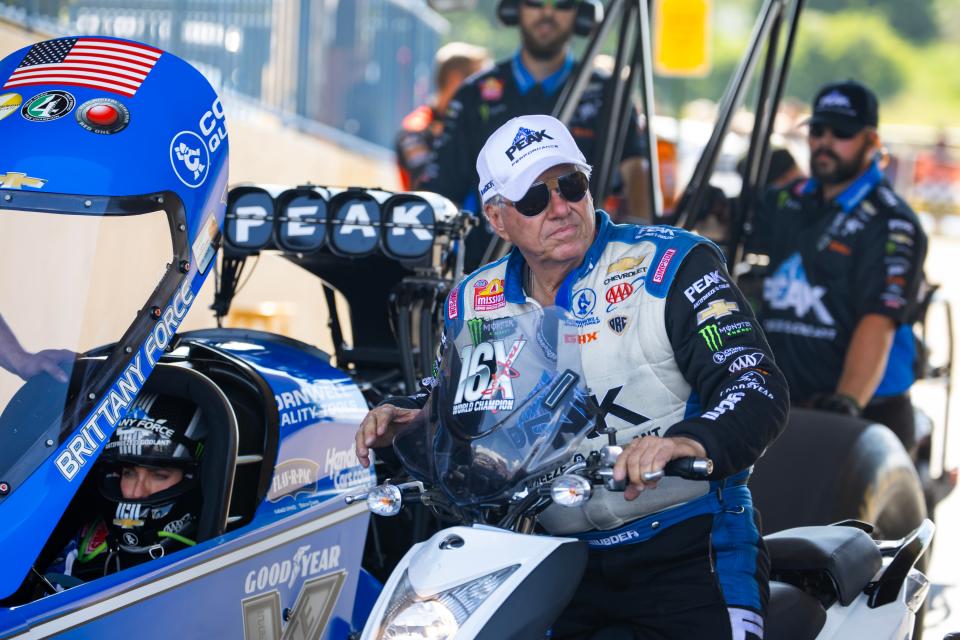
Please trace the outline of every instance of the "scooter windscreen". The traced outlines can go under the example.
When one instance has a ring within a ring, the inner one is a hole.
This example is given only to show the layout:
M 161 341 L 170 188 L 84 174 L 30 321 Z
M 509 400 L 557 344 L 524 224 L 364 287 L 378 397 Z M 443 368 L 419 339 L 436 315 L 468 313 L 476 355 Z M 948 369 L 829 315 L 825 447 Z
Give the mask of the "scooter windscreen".
M 394 447 L 403 464 L 413 475 L 441 486 L 455 504 L 465 506 L 497 502 L 519 490 L 526 481 L 552 471 L 566 462 L 592 427 L 586 402 L 578 334 L 572 319 L 564 310 L 553 307 L 513 317 L 493 319 L 471 319 L 446 330 L 438 381 L 420 418 L 394 440 Z

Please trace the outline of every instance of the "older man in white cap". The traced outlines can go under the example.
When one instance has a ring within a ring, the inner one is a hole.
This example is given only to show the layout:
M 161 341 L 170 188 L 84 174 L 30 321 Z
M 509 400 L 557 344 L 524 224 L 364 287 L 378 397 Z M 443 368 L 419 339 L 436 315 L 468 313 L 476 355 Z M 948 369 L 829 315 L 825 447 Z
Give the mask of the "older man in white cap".
M 594 631 L 615 624 L 630 626 L 639 638 L 761 638 L 768 593 L 768 560 L 746 482 L 753 463 L 784 427 L 788 403 L 786 385 L 745 298 L 731 281 L 718 248 L 699 237 L 671 227 L 614 225 L 604 211 L 595 211 L 588 188 L 590 168 L 564 125 L 550 116 L 515 117 L 490 136 L 476 161 L 484 210 L 494 232 L 515 246 L 509 255 L 468 275 L 451 294 L 446 307 L 446 323 L 493 320 L 525 313 L 539 306 L 559 305 L 573 313 L 584 350 L 583 368 L 597 413 L 597 430 L 582 445 L 584 451 L 595 450 L 599 430 L 613 428 L 624 450 L 614 469 L 615 478 L 629 480 L 623 494 L 599 489 L 593 499 L 576 509 L 551 507 L 540 515 L 539 522 L 550 534 L 580 537 L 592 547 L 588 568 L 573 601 L 554 627 L 554 638 L 589 638 Z M 357 455 L 368 465 L 370 448 L 388 445 L 395 428 L 413 418 L 424 395 L 379 406 L 364 421 L 357 435 Z M 715 468 L 707 482 L 669 477 L 657 483 L 644 482 L 643 473 L 662 469 L 669 460 L 688 456 L 711 457 Z

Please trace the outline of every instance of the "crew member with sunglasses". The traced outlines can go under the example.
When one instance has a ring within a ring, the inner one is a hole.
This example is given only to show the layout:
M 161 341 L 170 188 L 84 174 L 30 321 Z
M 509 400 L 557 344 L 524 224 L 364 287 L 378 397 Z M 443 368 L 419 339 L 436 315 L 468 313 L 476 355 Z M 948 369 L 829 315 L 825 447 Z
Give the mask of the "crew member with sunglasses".
M 928 240 L 914 212 L 897 196 L 878 165 L 878 104 L 875 95 L 863 84 L 850 80 L 825 85 L 816 95 L 809 124 L 810 178 L 768 192 L 758 213 L 751 245 L 755 252 L 770 255 L 769 274 L 764 281 L 762 309 L 757 313 L 788 381 L 793 403 L 856 416 L 861 415 L 892 427 L 909 451 L 915 446 L 913 411 L 908 392 L 914 380 L 914 340 L 910 324 L 915 314 Z
M 582 455 L 601 448 L 611 429 L 625 452 L 617 459 L 613 477 L 629 481 L 624 493 L 596 487 L 594 497 L 580 508 L 548 507 L 538 521 L 550 534 L 581 537 L 592 549 L 587 570 L 571 605 L 554 626 L 554 638 L 584 638 L 611 625 L 628 625 L 642 638 L 761 638 L 768 595 L 768 559 L 747 482 L 751 466 L 784 427 L 788 403 L 786 385 L 745 298 L 731 281 L 718 248 L 707 240 L 673 227 L 613 224 L 606 212 L 595 210 L 588 188 L 590 167 L 563 123 L 549 116 L 535 115 L 511 119 L 489 138 L 476 160 L 484 212 L 496 234 L 513 245 L 511 253 L 467 276 L 451 293 L 444 308 L 447 324 L 494 321 L 554 304 L 570 310 L 582 348 L 583 368 L 597 418 L 596 428 L 580 446 Z M 356 447 L 361 464 L 369 465 L 370 448 L 388 446 L 397 427 L 410 421 L 427 398 L 423 395 L 393 400 L 370 411 L 357 432 Z M 663 468 L 669 460 L 688 456 L 711 457 L 715 468 L 707 482 L 669 477 L 657 483 L 644 482 L 642 474 Z
M 473 163 L 485 141 L 499 127 L 513 117 L 526 114 L 551 113 L 565 84 L 571 78 L 575 63 L 569 43 L 574 31 L 580 0 L 500 0 L 498 12 L 502 16 L 506 8 L 515 18 L 521 34 L 521 47 L 511 58 L 499 62 L 492 69 L 468 79 L 450 102 L 444 121 L 442 134 L 436 139 L 434 159 L 427 169 L 420 188 L 440 193 L 465 209 L 481 213 L 476 190 L 478 179 Z M 595 69 L 569 124 L 573 135 L 589 162 L 600 153 L 595 142 L 604 105 L 604 91 L 609 75 Z M 627 213 L 638 218 L 648 217 L 644 161 L 636 114 L 632 111 L 619 170 L 623 179 Z M 467 241 L 466 264 L 468 270 L 476 268 L 487 250 L 492 235 L 481 225 L 472 231 Z

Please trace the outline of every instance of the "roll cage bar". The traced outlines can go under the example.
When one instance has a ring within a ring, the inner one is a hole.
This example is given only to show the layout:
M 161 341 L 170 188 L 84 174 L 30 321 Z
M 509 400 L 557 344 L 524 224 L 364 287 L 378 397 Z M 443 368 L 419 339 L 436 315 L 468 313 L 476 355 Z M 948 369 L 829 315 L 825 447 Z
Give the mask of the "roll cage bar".
M 744 232 L 750 222 L 754 200 L 765 181 L 770 152 L 769 138 L 786 83 L 804 0 L 765 0 L 753 29 L 745 55 L 730 80 L 721 101 L 714 130 L 674 211 L 665 216 L 660 191 L 653 114 L 653 84 L 651 34 L 653 0 L 608 0 L 603 20 L 589 39 L 585 54 L 560 96 L 553 115 L 565 123 L 569 123 L 589 80 L 595 59 L 614 27 L 618 26 L 614 69 L 600 120 L 598 155 L 595 162 L 591 188 L 595 202 L 602 202 L 609 193 L 629 123 L 632 87 L 638 81 L 645 126 L 648 191 L 654 219 L 692 230 L 702 216 L 706 188 L 734 114 L 743 103 L 761 55 L 765 58 L 756 96 L 755 119 L 743 177 L 743 188 L 732 217 L 728 263 L 730 270 L 741 257 Z

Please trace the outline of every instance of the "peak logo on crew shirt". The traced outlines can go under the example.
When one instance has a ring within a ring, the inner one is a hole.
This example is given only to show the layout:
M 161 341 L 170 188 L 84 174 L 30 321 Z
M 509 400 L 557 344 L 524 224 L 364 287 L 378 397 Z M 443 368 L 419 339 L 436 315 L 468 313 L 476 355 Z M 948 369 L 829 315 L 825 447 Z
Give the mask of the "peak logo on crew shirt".
M 538 131 L 533 131 L 524 127 L 520 127 L 513 141 L 512 146 L 507 149 L 505 153 L 509 160 L 513 161 L 516 153 L 521 150 L 534 144 L 540 143 L 544 140 L 555 140 L 552 136 L 547 133 L 545 129 Z
M 697 301 L 697 297 L 711 287 L 723 283 L 727 283 L 727 279 L 721 274 L 719 270 L 714 270 L 705 274 L 684 290 L 684 293 L 689 302 L 694 303 Z
M 823 286 L 812 286 L 807 278 L 800 254 L 796 253 L 783 262 L 773 275 L 765 280 L 763 296 L 771 308 L 781 310 L 792 309 L 798 319 L 804 319 L 811 311 L 820 323 L 832 326 L 835 322 L 822 300 L 826 290 Z
M 483 279 L 477 281 L 474 285 L 474 309 L 477 311 L 487 311 L 496 310 L 502 308 L 506 305 L 503 279 L 495 278 L 488 282 Z

